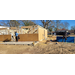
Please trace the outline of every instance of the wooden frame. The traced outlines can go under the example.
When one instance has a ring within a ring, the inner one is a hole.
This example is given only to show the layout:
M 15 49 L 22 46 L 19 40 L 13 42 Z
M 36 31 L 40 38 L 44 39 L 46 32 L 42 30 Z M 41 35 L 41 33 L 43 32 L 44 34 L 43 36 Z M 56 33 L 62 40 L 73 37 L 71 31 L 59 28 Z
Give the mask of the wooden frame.
M 30 32 L 29 30 L 30 33 L 28 33 L 22 34 L 24 33 L 19 34 L 20 39 L 18 40 L 21 41 L 40 41 L 45 39 L 46 41 L 47 37 L 47 29 L 44 28 L 38 25 L 34 26 L 25 26 L 21 27 L 21 31 L 20 29 L 21 32 L 23 28 L 31 28 Z M 8 31 L 13 33 L 15 30 L 12 29 L 16 29 L 16 27 L 10 27 L 12 28 Z M 3 36 L 7 38 L 10 38 L 5 35 L 3 35 L 1 36 L 0 34 L 1 37 Z M 3 42 L 2 38 L 0 38 L 2 40 Z M 34 28 L 34 29 L 33 30 L 33 28 Z M 10 36 L 11 36 L 11 35 L 10 34 Z

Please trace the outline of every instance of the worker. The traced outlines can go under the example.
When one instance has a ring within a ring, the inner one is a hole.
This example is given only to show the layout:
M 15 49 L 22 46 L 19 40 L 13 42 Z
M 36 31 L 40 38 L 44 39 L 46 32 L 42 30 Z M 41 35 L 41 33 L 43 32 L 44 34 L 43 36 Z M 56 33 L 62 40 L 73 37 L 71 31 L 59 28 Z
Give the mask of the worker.
M 62 43 L 64 40 L 64 38 L 66 43 L 67 37 L 67 32 L 65 30 L 65 35 L 64 33 L 62 40 L 63 38 Z
M 11 33 L 12 41 L 14 39 L 13 34 L 14 33 Z
M 56 33 L 53 34 L 56 35 Z
M 18 42 L 18 35 L 19 35 L 16 31 L 15 34 L 16 42 Z

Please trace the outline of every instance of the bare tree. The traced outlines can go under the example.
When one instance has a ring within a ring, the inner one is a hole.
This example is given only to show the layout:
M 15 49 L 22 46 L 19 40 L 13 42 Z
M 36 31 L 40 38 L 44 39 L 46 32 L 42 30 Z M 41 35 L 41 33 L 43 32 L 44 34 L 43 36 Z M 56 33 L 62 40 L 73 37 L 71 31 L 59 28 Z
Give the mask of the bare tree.
M 69 23 L 68 22 L 64 22 L 64 28 L 67 29 L 68 29 L 69 25 Z
M 59 29 L 61 29 L 65 28 L 64 23 L 60 23 Z
M 10 20 L 8 23 L 10 27 L 19 27 L 20 23 L 16 20 Z
M 75 25 L 73 26 L 71 26 L 71 30 L 74 30 L 74 35 L 75 33 Z
M 48 30 L 50 31 L 51 29 L 53 31 L 55 27 L 55 21 L 51 20 L 51 21 L 48 26 Z
M 2 20 L 0 23 L 1 26 L 9 26 L 8 22 L 10 21 L 8 20 Z
M 32 25 L 36 25 L 35 21 L 31 22 L 33 21 L 29 21 L 29 24 Z
M 37 25 L 36 22 L 36 20 L 29 20 L 34 24 L 32 25 Z
M 68 29 L 69 25 L 69 23 L 67 22 L 61 22 L 61 20 L 56 20 L 55 28 L 58 29 L 64 29 L 62 28 L 67 29 Z
M 56 24 L 55 25 L 56 29 L 59 29 L 60 27 L 61 20 L 56 20 Z
M 64 22 L 60 23 L 59 29 L 64 29 L 62 28 L 67 29 L 68 29 L 69 25 L 69 23 L 67 22 Z
M 43 27 L 48 29 L 49 23 L 52 21 L 50 20 L 41 20 L 41 21 L 43 25 Z
M 51 20 L 51 21 L 48 25 L 48 27 L 54 27 L 55 25 L 55 21 Z
M 30 20 L 20 20 L 23 22 L 23 26 L 27 26 L 36 25 L 35 23 Z
M 20 23 L 16 20 L 5 20 L 7 21 L 3 20 L 0 24 L 3 26 L 15 27 L 19 27 Z
M 71 30 L 75 30 L 75 25 L 73 26 L 71 26 Z

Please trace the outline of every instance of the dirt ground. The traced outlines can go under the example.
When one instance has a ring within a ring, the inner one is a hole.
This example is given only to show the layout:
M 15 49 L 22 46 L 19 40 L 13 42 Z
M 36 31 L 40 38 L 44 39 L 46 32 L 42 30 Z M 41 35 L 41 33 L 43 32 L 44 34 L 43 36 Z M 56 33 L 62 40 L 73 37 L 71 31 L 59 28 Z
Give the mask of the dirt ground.
M 57 42 L 59 43 L 55 42 L 47 42 L 46 44 L 46 41 L 43 41 L 34 46 L 22 45 L 0 45 L 0 54 L 75 54 L 75 44 L 73 43 L 65 43 Z
M 57 42 L 50 42 L 50 40 L 52 37 L 53 36 L 48 36 L 47 43 L 45 40 L 41 42 L 34 46 L 22 45 L 0 45 L 0 54 L 75 54 L 75 44 L 73 43 Z

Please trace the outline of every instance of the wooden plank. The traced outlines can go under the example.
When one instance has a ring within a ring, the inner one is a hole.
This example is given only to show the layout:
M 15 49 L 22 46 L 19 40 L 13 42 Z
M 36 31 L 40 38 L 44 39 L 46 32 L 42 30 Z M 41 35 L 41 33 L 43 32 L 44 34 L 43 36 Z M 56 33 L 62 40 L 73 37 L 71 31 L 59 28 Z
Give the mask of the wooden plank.
M 0 35 L 0 41 L 11 41 L 11 35 Z
M 33 42 L 4 42 L 0 43 L 0 44 L 9 45 L 26 45 L 33 44 Z
M 45 28 L 39 27 L 38 29 L 38 33 L 39 37 L 38 35 L 39 41 L 45 39 L 47 39 L 47 30 Z
M 0 35 L 0 41 L 4 41 L 4 36 L 2 35 Z
M 31 28 L 33 26 L 22 26 L 21 28 L 23 29 L 24 28 Z
M 4 41 L 11 41 L 11 35 L 4 35 Z
M 10 29 L 18 29 L 15 27 L 10 27 Z
M 18 40 L 21 41 L 38 41 L 38 34 L 19 34 L 20 39 Z
M 8 28 L 0 28 L 0 30 L 6 30 Z

